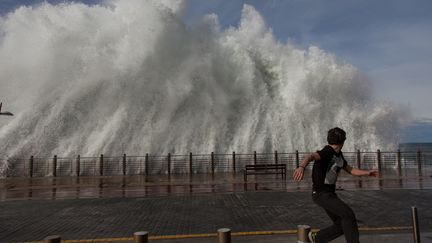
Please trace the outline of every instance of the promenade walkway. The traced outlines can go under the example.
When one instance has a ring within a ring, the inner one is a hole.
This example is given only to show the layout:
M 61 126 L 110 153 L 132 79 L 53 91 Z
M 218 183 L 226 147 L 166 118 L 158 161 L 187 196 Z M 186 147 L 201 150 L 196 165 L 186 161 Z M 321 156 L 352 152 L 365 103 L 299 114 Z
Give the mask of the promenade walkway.
M 233 232 L 256 232 L 269 231 L 279 234 L 266 235 L 233 236 L 233 242 L 296 242 L 293 232 L 299 224 L 308 224 L 315 228 L 323 227 L 330 223 L 324 212 L 312 202 L 310 195 L 310 180 L 298 184 L 276 178 L 264 177 L 245 184 L 230 176 L 213 180 L 196 178 L 191 180 L 159 177 L 141 179 L 129 177 L 125 178 L 81 178 L 78 184 L 72 182 L 61 184 L 61 180 L 53 182 L 32 180 L 30 186 L 28 181 L 1 181 L 2 189 L 0 207 L 0 242 L 19 242 L 38 241 L 49 235 L 59 234 L 67 240 L 99 239 L 104 242 L 128 242 L 128 238 L 136 231 L 149 231 L 151 236 L 163 236 L 207 234 L 216 232 L 218 228 L 229 227 Z M 431 240 L 432 218 L 432 191 L 430 175 L 425 175 L 420 178 L 394 178 L 390 176 L 381 180 L 350 180 L 348 176 L 342 178 L 338 192 L 341 198 L 352 206 L 358 218 L 363 242 L 412 242 L 409 228 L 411 224 L 410 206 L 418 207 L 421 230 L 426 243 Z M 215 237 L 155 240 L 150 241 L 171 243 L 178 242 L 217 242 Z M 94 181 L 102 181 L 102 186 Z

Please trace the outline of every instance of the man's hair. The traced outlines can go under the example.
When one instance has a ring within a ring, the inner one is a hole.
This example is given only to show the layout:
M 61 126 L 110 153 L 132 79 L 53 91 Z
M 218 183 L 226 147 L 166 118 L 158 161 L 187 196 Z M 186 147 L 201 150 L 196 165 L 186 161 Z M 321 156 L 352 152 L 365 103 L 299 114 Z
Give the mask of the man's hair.
M 327 140 L 330 145 L 334 144 L 335 145 L 343 144 L 346 139 L 346 132 L 340 128 L 338 127 L 337 127 L 330 129 L 328 132 Z

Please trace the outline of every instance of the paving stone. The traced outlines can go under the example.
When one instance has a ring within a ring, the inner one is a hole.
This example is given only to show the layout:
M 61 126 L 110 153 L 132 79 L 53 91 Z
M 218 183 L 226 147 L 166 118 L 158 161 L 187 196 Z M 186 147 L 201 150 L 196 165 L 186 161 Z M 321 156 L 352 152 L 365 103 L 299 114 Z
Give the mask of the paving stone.
M 136 198 L 115 198 L 13 201 L 0 202 L 0 242 L 34 241 L 41 240 L 47 236 L 56 234 L 61 235 L 63 239 L 84 239 L 129 237 L 136 231 L 149 231 L 151 235 L 167 235 L 211 233 L 222 227 L 231 228 L 233 232 L 239 232 L 296 229 L 298 224 L 308 224 L 315 228 L 327 226 L 330 222 L 323 210 L 312 202 L 310 192 L 297 192 L 268 191 L 260 192 L 212 193 L 181 195 L 151 196 Z M 432 198 L 432 190 L 426 189 L 397 189 L 393 190 L 348 190 L 338 191 L 338 195 L 353 208 L 360 222 L 360 227 L 411 226 L 410 207 L 414 205 L 418 208 L 421 230 L 427 232 L 432 228 L 432 209 L 430 205 Z

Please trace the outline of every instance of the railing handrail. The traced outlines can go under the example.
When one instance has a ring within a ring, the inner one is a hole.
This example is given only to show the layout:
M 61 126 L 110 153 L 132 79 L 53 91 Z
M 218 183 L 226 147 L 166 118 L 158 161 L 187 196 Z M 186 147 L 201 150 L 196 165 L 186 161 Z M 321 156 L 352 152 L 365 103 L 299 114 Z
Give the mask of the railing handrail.
M 100 158 L 100 155 L 96 156 L 85 156 L 77 154 L 77 155 L 71 157 L 69 156 L 62 156 L 55 155 L 51 156 L 44 157 L 38 156 L 33 156 L 34 160 L 47 159 L 52 159 L 57 156 L 57 159 L 76 159 L 78 155 L 83 159 L 96 159 Z M 395 153 L 408 154 L 414 154 L 419 152 L 424 153 L 432 153 L 432 151 L 417 150 L 413 151 L 401 151 L 395 150 L 397 151 L 380 151 L 381 154 L 391 154 Z M 302 155 L 312 153 L 311 151 L 299 151 L 297 152 L 277 152 L 277 154 L 282 155 L 294 155 L 297 153 Z M 29 160 L 30 156 L 28 158 L 16 157 L 0 158 L 0 160 L 8 161 L 9 160 Z M 148 153 L 148 156 L 153 158 L 157 157 L 166 158 L 168 154 L 154 154 Z M 274 152 L 258 152 L 255 154 L 261 156 L 266 155 L 271 156 L 275 154 Z M 176 154 L 170 153 L 171 157 L 189 157 L 191 154 Z M 235 156 L 254 156 L 254 153 L 237 153 L 236 151 Z M 211 156 L 212 153 L 204 154 L 206 153 L 200 153 L 198 154 L 192 153 L 192 156 L 202 157 L 203 156 Z M 115 155 L 105 156 L 103 153 L 105 159 L 114 158 L 121 158 L 125 155 Z M 218 153 L 214 152 L 213 155 L 216 156 L 232 156 L 232 154 L 226 153 Z M 143 159 L 147 155 L 127 155 L 128 158 L 138 158 L 142 157 Z M 376 154 L 378 151 L 360 151 L 360 154 Z M 354 154 L 359 153 L 356 151 L 344 151 L 343 154 Z
M 274 151 L 274 153 L 237 153 L 233 150 L 232 154 L 222 153 L 196 154 L 174 154 L 168 153 L 164 155 L 148 153 L 142 156 L 126 155 L 128 154 L 106 156 L 102 153 L 98 156 L 85 156 L 77 155 L 73 157 L 63 157 L 55 155 L 49 157 L 31 156 L 27 158 L 14 158 L 0 159 L 0 177 L 40 177 L 74 176 L 88 175 L 97 176 L 116 175 L 157 174 L 187 173 L 191 174 L 202 173 L 229 172 L 237 173 L 248 164 L 263 164 L 268 163 L 285 164 L 292 169 L 298 167 L 305 154 L 311 152 L 282 152 Z M 365 169 L 376 169 L 380 170 L 391 168 L 396 169 L 400 172 L 402 168 L 416 168 L 421 176 L 423 170 L 432 166 L 432 151 L 382 151 L 378 150 L 373 152 L 358 150 L 354 152 L 344 152 L 346 161 L 355 167 Z

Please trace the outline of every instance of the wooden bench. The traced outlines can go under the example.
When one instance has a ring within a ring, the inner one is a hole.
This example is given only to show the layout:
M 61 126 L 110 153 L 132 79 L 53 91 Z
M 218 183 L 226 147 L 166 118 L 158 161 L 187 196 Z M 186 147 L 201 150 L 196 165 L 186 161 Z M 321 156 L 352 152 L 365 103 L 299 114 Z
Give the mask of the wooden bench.
M 286 179 L 286 164 L 256 164 L 254 165 L 245 165 L 244 174 L 244 181 L 247 181 L 247 176 L 250 175 L 256 175 L 277 174 L 281 174 L 283 179 Z

